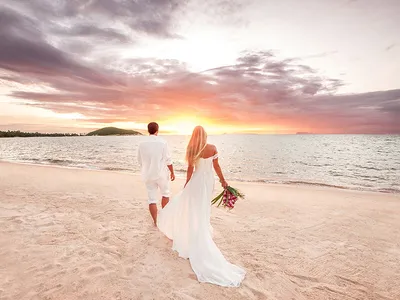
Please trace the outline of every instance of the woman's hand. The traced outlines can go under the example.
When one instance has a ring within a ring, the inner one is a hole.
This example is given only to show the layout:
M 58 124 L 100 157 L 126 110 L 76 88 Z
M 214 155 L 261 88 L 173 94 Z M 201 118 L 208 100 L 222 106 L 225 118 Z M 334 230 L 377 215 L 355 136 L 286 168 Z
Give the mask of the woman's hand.
M 224 180 L 219 181 L 221 182 L 221 186 L 225 189 L 227 186 L 228 188 L 228 183 Z
M 213 166 L 217 174 L 219 179 L 220 179 L 221 186 L 225 189 L 227 186 L 228 188 L 228 183 L 226 182 L 222 173 L 222 171 L 218 161 L 218 157 L 217 157 L 213 159 Z M 217 153 L 217 151 L 215 147 L 215 156 Z

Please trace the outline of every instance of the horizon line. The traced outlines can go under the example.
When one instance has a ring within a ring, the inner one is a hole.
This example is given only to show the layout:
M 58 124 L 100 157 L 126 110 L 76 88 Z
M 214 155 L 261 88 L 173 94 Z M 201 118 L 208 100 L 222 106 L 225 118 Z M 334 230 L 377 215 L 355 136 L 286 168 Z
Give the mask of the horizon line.
M 229 132 L 231 133 L 225 132 L 227 133 L 214 133 L 208 134 L 209 136 L 226 135 L 400 135 L 400 133 L 367 133 L 369 132 L 361 133 L 328 133 L 306 132 L 279 133 L 263 132 Z M 98 130 L 99 129 L 92 130 L 84 133 L 70 132 L 54 132 L 32 131 L 10 130 L 4 130 L 3 128 L 0 132 L 17 132 L 33 134 L 35 133 L 42 134 L 49 134 L 72 135 L 72 134 L 80 136 L 85 136 L 91 132 Z M 159 133 L 160 135 L 181 136 L 189 136 L 192 134 L 184 134 L 165 131 L 167 132 L 160 131 Z M 131 130 L 136 131 L 146 136 L 149 133 L 145 130 L 139 129 L 131 129 L 119 128 L 117 129 Z M 125 136 L 123 135 L 110 135 L 113 136 Z M 102 128 L 107 128 L 106 126 Z

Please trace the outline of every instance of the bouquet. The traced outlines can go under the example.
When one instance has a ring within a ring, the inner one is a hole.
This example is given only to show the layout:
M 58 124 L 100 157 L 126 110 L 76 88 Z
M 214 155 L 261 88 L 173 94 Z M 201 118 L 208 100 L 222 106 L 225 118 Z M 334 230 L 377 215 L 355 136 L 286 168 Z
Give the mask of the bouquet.
M 244 194 L 243 194 L 235 188 L 228 186 L 217 196 L 211 201 L 212 206 L 213 205 L 217 203 L 218 203 L 217 208 L 221 205 L 230 209 L 234 208 L 235 203 L 240 197 L 240 199 L 244 199 Z

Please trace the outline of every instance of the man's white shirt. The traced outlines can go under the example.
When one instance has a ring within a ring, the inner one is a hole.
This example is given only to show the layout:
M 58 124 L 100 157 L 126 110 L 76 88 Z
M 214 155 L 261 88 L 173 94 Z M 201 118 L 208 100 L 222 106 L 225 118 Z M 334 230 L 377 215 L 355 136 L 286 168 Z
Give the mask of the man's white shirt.
M 139 144 L 138 153 L 138 161 L 141 168 L 141 173 L 142 177 L 145 182 L 158 180 L 162 177 L 168 176 L 168 170 L 167 165 L 171 165 L 172 163 L 171 155 L 170 154 L 167 143 L 164 139 L 155 135 L 150 135 L 143 141 Z

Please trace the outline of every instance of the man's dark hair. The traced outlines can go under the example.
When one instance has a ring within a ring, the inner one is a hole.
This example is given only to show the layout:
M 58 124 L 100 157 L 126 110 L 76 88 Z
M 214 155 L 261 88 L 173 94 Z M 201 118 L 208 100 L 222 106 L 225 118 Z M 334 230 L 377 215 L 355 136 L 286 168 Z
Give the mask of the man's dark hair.
M 159 129 L 159 125 L 155 122 L 152 122 L 148 124 L 148 131 L 150 135 L 151 133 L 151 135 L 156 133 Z

